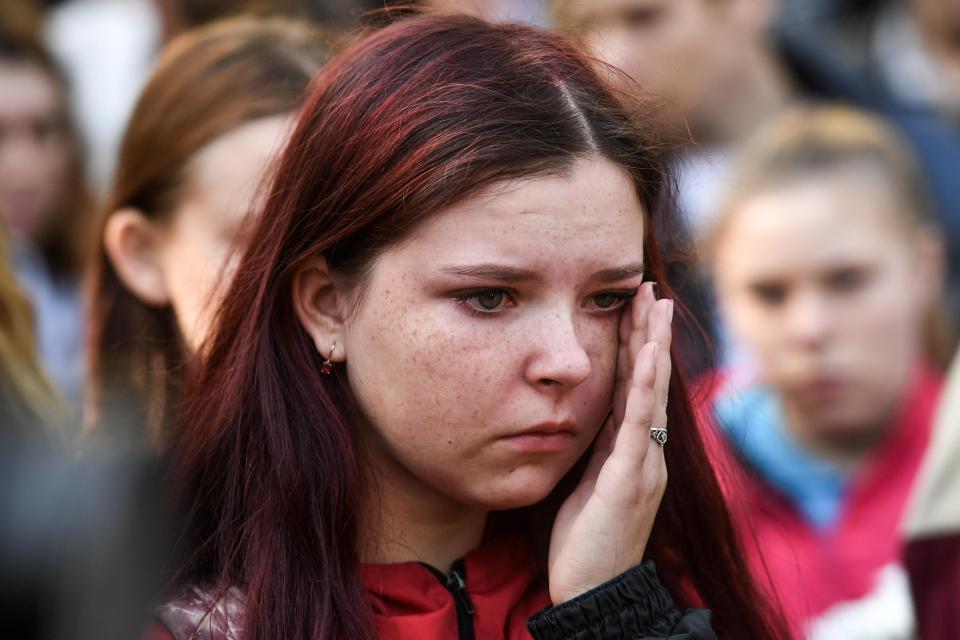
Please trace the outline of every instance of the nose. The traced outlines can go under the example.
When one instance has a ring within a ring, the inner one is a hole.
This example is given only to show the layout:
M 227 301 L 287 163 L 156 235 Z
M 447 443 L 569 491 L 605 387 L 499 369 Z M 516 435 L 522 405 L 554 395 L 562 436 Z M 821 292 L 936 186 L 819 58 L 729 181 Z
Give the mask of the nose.
M 591 360 L 577 327 L 575 318 L 569 313 L 557 312 L 551 314 L 530 330 L 531 342 L 531 349 L 526 368 L 527 379 L 530 384 L 545 388 L 573 388 L 588 378 L 591 372 Z
M 825 296 L 813 290 L 797 292 L 790 301 L 787 310 L 785 321 L 786 326 L 791 343 L 805 350 L 815 350 L 823 347 L 829 339 L 832 325 L 831 309 Z

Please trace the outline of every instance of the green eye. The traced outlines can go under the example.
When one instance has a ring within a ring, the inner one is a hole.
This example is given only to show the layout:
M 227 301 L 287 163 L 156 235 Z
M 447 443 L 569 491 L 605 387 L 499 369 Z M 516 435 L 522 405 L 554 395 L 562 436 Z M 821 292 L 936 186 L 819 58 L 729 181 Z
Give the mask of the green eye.
M 474 297 L 478 307 L 484 310 L 491 311 L 497 309 L 503 302 L 504 292 L 500 290 L 489 290 L 476 294 Z
M 612 293 L 604 293 L 594 296 L 594 304 L 601 309 L 607 309 L 612 307 L 622 301 L 622 297 Z

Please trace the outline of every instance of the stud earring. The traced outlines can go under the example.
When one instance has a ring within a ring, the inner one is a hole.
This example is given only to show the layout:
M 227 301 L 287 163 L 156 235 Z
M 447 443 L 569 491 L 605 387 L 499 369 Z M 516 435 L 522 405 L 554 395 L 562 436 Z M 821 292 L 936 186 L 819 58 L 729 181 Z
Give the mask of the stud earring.
M 322 364 L 320 369 L 322 374 L 327 375 L 331 375 L 333 371 L 334 367 L 334 363 L 331 359 L 333 356 L 336 345 L 335 341 L 330 348 L 329 355 Z

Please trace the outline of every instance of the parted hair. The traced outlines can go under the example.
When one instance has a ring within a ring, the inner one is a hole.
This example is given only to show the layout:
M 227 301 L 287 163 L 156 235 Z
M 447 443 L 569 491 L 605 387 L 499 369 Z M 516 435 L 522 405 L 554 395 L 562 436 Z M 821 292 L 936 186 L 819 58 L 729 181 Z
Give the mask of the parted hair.
M 191 380 L 170 453 L 191 544 L 175 582 L 242 589 L 247 599 L 242 624 L 246 640 L 286 639 L 373 640 L 375 634 L 370 606 L 359 576 L 360 501 L 368 472 L 350 418 L 354 400 L 342 365 L 329 377 L 321 375 L 322 359 L 293 311 L 292 283 L 299 268 L 321 255 L 336 277 L 361 285 L 377 255 L 415 230 L 420 222 L 496 181 L 567 173 L 579 157 L 596 155 L 610 160 L 629 174 L 647 216 L 666 216 L 664 165 L 642 122 L 622 107 L 587 59 L 557 33 L 519 25 L 493 25 L 465 16 L 419 16 L 399 20 L 358 40 L 321 71 L 301 112 L 254 233 L 215 322 L 211 343 Z M 721 638 L 787 638 L 777 613 L 768 607 L 753 582 L 696 425 L 682 376 L 675 376 L 670 389 L 671 447 L 666 458 L 670 480 L 647 550 L 681 606 L 710 606 Z M 550 499 L 518 513 L 533 543 L 546 540 L 554 502 Z M 669 296 L 658 238 L 649 232 L 643 249 L 650 273 Z

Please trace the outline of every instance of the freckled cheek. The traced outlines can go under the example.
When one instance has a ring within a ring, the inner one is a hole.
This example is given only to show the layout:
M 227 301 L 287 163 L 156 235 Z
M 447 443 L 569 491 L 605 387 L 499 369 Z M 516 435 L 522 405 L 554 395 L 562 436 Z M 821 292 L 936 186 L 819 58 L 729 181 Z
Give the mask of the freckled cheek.
M 390 293 L 397 289 L 391 286 L 379 295 L 373 312 L 366 311 L 352 329 L 355 352 L 347 358 L 356 366 L 365 382 L 385 385 L 405 396 L 408 407 L 431 412 L 439 410 L 444 403 L 452 404 L 468 395 L 488 377 L 496 362 L 495 356 L 487 351 L 493 342 L 493 336 L 488 340 L 482 331 L 470 330 L 441 304 L 425 304 L 420 300 L 411 300 Z
M 618 340 L 616 323 L 608 321 L 597 325 L 584 332 L 583 340 L 591 362 L 591 378 L 588 384 L 584 385 L 583 394 L 587 396 L 586 400 L 592 405 L 605 405 L 613 391 L 615 380 L 619 344 Z

